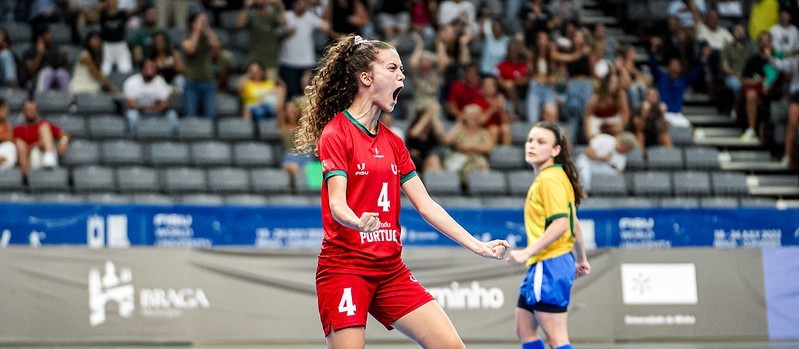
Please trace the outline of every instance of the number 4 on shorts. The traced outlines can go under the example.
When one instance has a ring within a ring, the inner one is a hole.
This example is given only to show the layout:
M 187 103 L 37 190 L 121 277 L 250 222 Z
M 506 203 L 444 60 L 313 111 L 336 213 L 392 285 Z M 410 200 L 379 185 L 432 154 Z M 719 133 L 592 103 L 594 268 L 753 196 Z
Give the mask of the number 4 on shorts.
M 339 312 L 346 312 L 347 316 L 351 316 L 355 315 L 356 307 L 353 302 L 352 296 L 352 292 L 351 288 L 343 288 L 343 294 L 338 307 Z

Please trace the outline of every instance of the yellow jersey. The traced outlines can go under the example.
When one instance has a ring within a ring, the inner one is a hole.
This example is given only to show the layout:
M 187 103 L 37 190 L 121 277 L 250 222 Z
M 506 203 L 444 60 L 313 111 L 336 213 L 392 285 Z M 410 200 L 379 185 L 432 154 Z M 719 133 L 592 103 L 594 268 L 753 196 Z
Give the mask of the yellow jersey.
M 546 229 L 553 220 L 563 217 L 568 218 L 569 224 L 567 230 L 556 240 L 550 245 L 526 261 L 527 267 L 540 261 L 550 259 L 568 253 L 572 250 L 574 242 L 574 224 L 576 213 L 574 190 L 566 174 L 559 163 L 541 170 L 529 189 L 526 197 L 524 211 L 524 220 L 528 246 L 542 237 Z

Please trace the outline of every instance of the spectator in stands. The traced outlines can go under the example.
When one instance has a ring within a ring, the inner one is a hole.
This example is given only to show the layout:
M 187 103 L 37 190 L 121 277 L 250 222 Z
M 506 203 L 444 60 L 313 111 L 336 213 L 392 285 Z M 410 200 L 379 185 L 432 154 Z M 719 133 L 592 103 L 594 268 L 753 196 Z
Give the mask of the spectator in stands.
M 541 31 L 536 34 L 536 42 L 530 63 L 530 81 L 527 93 L 527 122 L 535 123 L 542 120 L 554 123 L 557 122 L 557 98 L 554 85 L 557 78 L 556 69 L 553 58 L 553 47 L 550 42 L 548 33 Z
M 501 88 L 511 101 L 513 106 L 513 114 L 520 115 L 522 111 L 520 104 L 521 100 L 520 96 L 524 96 L 529 87 L 530 80 L 528 62 L 528 58 L 532 54 L 525 49 L 522 40 L 511 40 L 508 44 L 507 49 L 507 53 L 503 60 L 497 65 L 499 83 Z
M 510 123 L 511 118 L 506 108 L 506 99 L 500 90 L 497 78 L 490 76 L 484 76 L 481 82 L 481 93 L 483 98 L 478 103 L 483 109 L 483 114 L 484 118 L 483 125 L 490 133 L 494 144 L 510 145 L 511 141 Z
M 328 24 L 331 29 L 328 34 L 332 40 L 346 34 L 355 34 L 360 35 L 362 31 L 371 21 L 367 5 L 363 0 L 328 0 L 326 9 L 322 17 Z
M 600 133 L 600 129 L 604 128 L 608 129 L 612 132 L 620 131 L 626 128 L 630 117 L 628 97 L 625 90 L 621 88 L 617 74 L 612 71 L 601 79 L 596 92 L 591 96 L 587 105 L 583 122 L 583 128 L 585 132 L 585 139 L 589 141 L 595 136 Z
M 791 23 L 791 15 L 789 9 L 781 9 L 779 12 L 779 23 L 772 26 L 769 30 L 772 36 L 772 43 L 775 53 L 792 54 L 799 52 L 799 29 Z
M 118 0 L 104 0 L 99 7 L 100 15 L 100 24 L 103 43 L 103 60 L 101 69 L 104 75 L 109 75 L 114 68 L 121 73 L 126 74 L 132 71 L 132 56 L 126 41 L 126 26 L 128 19 L 134 15 L 139 10 L 135 8 L 125 11 L 119 8 Z
M 82 41 L 81 34 L 84 30 L 87 24 L 97 22 L 97 17 L 92 15 L 94 11 L 99 5 L 100 0 L 69 0 L 66 5 L 67 9 L 67 14 L 65 17 L 66 23 L 70 26 L 71 32 L 71 40 L 73 44 L 80 44 Z
M 741 77 L 746 61 L 756 50 L 751 44 L 746 35 L 746 28 L 741 24 L 737 24 L 733 26 L 733 41 L 724 46 L 721 55 L 721 70 L 725 77 L 725 87 L 732 92 L 732 100 L 724 106 L 723 104 L 721 109 L 734 112 L 736 103 L 742 96 Z
M 600 59 L 603 58 L 609 62 L 613 62 L 616 58 L 616 52 L 620 45 L 618 40 L 614 37 L 608 37 L 606 33 L 607 31 L 606 26 L 602 23 L 597 23 L 592 32 L 592 38 L 597 55 Z
M 694 28 L 696 24 L 694 16 L 692 12 L 692 8 L 698 6 L 693 0 L 673 0 L 669 3 L 668 10 L 668 15 L 671 17 L 676 18 L 681 28 Z M 704 5 L 698 11 L 704 12 Z
M 119 89 L 111 83 L 105 74 L 100 70 L 100 66 L 103 60 L 103 39 L 98 31 L 93 31 L 86 35 L 86 40 L 84 48 L 81 52 L 73 70 L 73 74 L 70 83 L 70 91 L 72 95 L 87 94 L 96 94 L 102 91 L 106 91 L 112 93 L 116 93 Z
M 480 37 L 483 43 L 481 52 L 480 63 L 480 71 L 481 75 L 499 76 L 498 66 L 503 60 L 507 54 L 507 48 L 511 38 L 506 33 L 502 23 L 497 19 L 490 19 L 481 23 Z
M 788 119 L 786 127 L 784 145 L 784 156 L 780 162 L 792 170 L 799 170 L 799 160 L 795 154 L 797 134 L 799 127 L 799 56 L 792 56 L 787 58 L 777 59 L 772 57 L 771 64 L 791 76 L 790 87 L 789 86 L 790 94 L 788 113 Z
M 24 103 L 22 112 L 24 116 L 24 123 L 15 127 L 13 131 L 14 140 L 18 151 L 18 155 L 17 159 L 24 176 L 28 175 L 30 169 L 34 169 L 42 167 L 50 168 L 58 166 L 58 157 L 62 156 L 66 153 L 69 143 L 69 134 L 48 121 L 40 118 L 38 111 L 37 104 L 33 100 L 29 100 Z
M 143 9 L 142 24 L 139 30 L 135 32 L 131 43 L 132 49 L 133 63 L 139 67 L 146 58 L 152 57 L 152 53 L 154 44 L 154 35 L 160 31 L 166 33 L 158 25 L 159 14 L 158 9 L 154 6 L 148 6 Z
M 725 28 L 718 25 L 718 12 L 714 9 L 710 9 L 704 17 L 704 21 L 698 11 L 695 12 L 697 26 L 696 27 L 697 38 L 702 41 L 704 41 L 715 51 L 721 51 L 723 47 L 734 40 L 734 39 L 730 31 Z
M 667 113 L 664 115 L 671 126 L 684 127 L 690 127 L 690 123 L 682 113 L 684 95 L 688 87 L 697 79 L 703 76 L 703 70 L 706 62 L 711 52 L 711 48 L 707 46 L 704 47 L 700 63 L 693 68 L 688 74 L 683 74 L 683 67 L 681 61 L 676 58 L 671 58 L 668 62 L 668 66 L 666 70 L 662 69 L 658 64 L 657 58 L 655 53 L 662 42 L 659 37 L 652 37 L 650 44 L 649 57 L 649 63 L 655 84 L 658 88 L 662 100 L 667 106 Z
M 310 75 L 310 71 L 314 68 L 317 61 L 316 56 L 314 34 L 315 30 L 329 31 L 329 27 L 326 22 L 312 12 L 307 10 L 307 0 L 295 0 L 290 11 L 285 13 L 286 27 L 285 37 L 280 46 L 280 51 L 278 56 L 279 64 L 279 75 L 286 85 L 288 99 L 304 93 L 304 87 L 301 83 L 304 75 Z
M 633 118 L 631 123 L 632 129 L 640 146 L 640 148 L 644 150 L 652 146 L 657 146 L 672 147 L 672 141 L 669 132 L 669 123 L 665 120 L 665 115 L 667 111 L 667 106 L 660 101 L 660 95 L 656 87 L 650 87 L 647 91 L 645 100 L 643 102 L 639 112 Z
M 25 65 L 25 71 L 24 84 L 29 90 L 44 91 L 55 89 L 65 91 L 69 89 L 69 73 L 67 67 L 67 54 L 54 45 L 52 41 L 52 34 L 47 24 L 39 24 L 34 27 L 35 34 L 34 37 L 34 44 L 23 56 L 23 61 Z
M 443 147 L 445 143 L 446 133 L 442 124 L 441 117 L 441 105 L 435 101 L 425 105 L 420 105 L 414 111 L 414 115 L 409 124 L 405 140 L 406 144 L 415 167 L 423 173 L 429 171 L 438 171 L 443 168 L 442 161 L 444 151 Z
M 635 47 L 625 44 L 620 47 L 618 51 L 615 66 L 618 71 L 621 86 L 627 92 L 631 107 L 634 109 L 640 108 L 642 102 L 645 97 L 646 91 L 652 80 L 640 71 L 635 64 L 636 56 Z
M 279 27 L 286 24 L 285 11 L 282 1 L 274 0 L 247 0 L 237 20 L 237 27 L 241 29 L 247 29 L 249 34 L 248 55 L 248 62 L 256 61 L 260 63 L 268 70 L 277 70 L 278 66 L 278 53 L 279 49 L 278 32 Z
M 158 27 L 162 28 L 175 27 L 179 29 L 192 29 L 188 27 L 186 21 L 189 17 L 189 12 L 191 9 L 191 5 L 195 0 L 154 0 L 155 4 L 159 14 L 158 23 Z
M 0 171 L 15 167 L 17 160 L 17 150 L 13 138 L 12 128 L 8 120 L 8 116 L 9 110 L 8 105 L 5 99 L 0 98 Z
M 437 0 L 411 0 L 410 9 L 410 20 L 413 31 L 420 35 L 422 35 L 425 39 L 433 37 L 435 32 L 434 27 L 434 16 L 437 12 Z
M 171 86 L 157 73 L 155 61 L 151 59 L 146 59 L 142 65 L 140 73 L 130 76 L 124 83 L 123 90 L 126 100 L 127 109 L 125 114 L 128 121 L 130 133 L 136 135 L 136 125 L 141 117 L 163 117 L 170 121 L 174 132 L 177 128 L 178 118 L 177 112 L 169 107 L 169 97 L 172 92 Z
M 230 87 L 230 77 L 236 73 L 236 65 L 235 58 L 232 52 L 224 48 L 212 52 L 212 69 L 214 78 L 217 86 L 217 90 L 222 91 L 229 91 L 232 87 L 235 92 L 235 85 Z
M 383 1 L 382 5 L 376 16 L 377 22 L 384 36 L 389 39 L 393 38 L 396 35 L 403 35 L 407 33 L 410 27 L 410 0 L 396 0 L 394 1 Z
M 767 72 L 767 66 L 773 55 L 772 40 L 770 32 L 764 31 L 758 37 L 757 41 L 759 50 L 748 58 L 742 72 L 742 82 L 747 124 L 747 128 L 741 136 L 741 140 L 755 142 L 759 141 L 756 131 L 756 127 L 758 116 L 758 109 L 760 105 L 769 92 L 769 77 L 774 75 Z
M 295 146 L 296 131 L 301 114 L 308 102 L 307 97 L 303 96 L 297 96 L 290 100 L 285 105 L 285 111 L 279 114 L 278 120 L 278 127 L 283 149 L 283 154 L 282 167 L 289 174 L 295 188 L 296 186 L 296 176 L 306 164 L 312 160 L 310 154 L 297 152 Z
M 277 117 L 286 99 L 286 94 L 285 87 L 275 75 L 275 71 L 266 71 L 264 67 L 260 62 L 255 61 L 248 64 L 247 74 L 241 77 L 237 83 L 239 95 L 241 99 L 243 107 L 243 118 L 246 120 L 259 120 Z
M 438 15 L 437 22 L 440 27 L 451 23 L 456 20 L 462 22 L 464 25 L 466 32 L 475 33 L 479 30 L 476 15 L 476 9 L 474 5 L 471 1 L 461 0 L 444 0 L 439 3 L 438 8 Z
M 462 116 L 456 123 L 454 127 L 447 132 L 445 142 L 452 147 L 453 152 L 447 156 L 444 166 L 447 170 L 457 172 L 460 174 L 461 183 L 468 184 L 468 179 L 469 173 L 476 171 L 486 171 L 490 169 L 488 161 L 488 155 L 495 145 L 489 131 L 481 125 L 484 118 L 484 113 L 481 107 L 476 104 L 469 104 L 463 108 L 463 112 Z
M 469 64 L 464 67 L 464 75 L 463 79 L 454 82 L 450 88 L 447 97 L 447 106 L 449 115 L 454 119 L 458 120 L 462 117 L 463 111 L 466 105 L 480 103 L 484 98 L 482 94 L 481 80 L 479 75 L 477 66 L 473 64 Z
M 551 0 L 549 3 L 549 9 L 552 14 L 561 21 L 565 22 L 569 22 L 580 23 L 581 19 L 581 14 L 582 10 L 581 5 L 581 1 L 563 0 Z
M 186 60 L 186 83 L 184 87 L 184 108 L 188 116 L 200 116 L 200 106 L 202 106 L 203 115 L 210 118 L 214 118 L 216 114 L 216 106 L 217 86 L 212 68 L 212 56 L 220 53 L 221 45 L 218 38 L 209 25 L 206 15 L 202 13 L 196 13 L 189 18 L 191 30 L 189 37 L 182 42 L 182 47 Z
M 461 71 L 466 66 L 471 64 L 471 55 L 469 46 L 475 35 L 469 32 L 465 32 L 463 22 L 457 20 L 452 23 L 439 28 L 436 40 L 436 56 L 439 64 L 446 67 L 443 72 L 444 76 L 444 95 L 448 94 L 452 84 L 458 79 Z
M 544 0 L 532 0 L 525 4 L 519 13 L 519 17 L 524 29 L 523 31 L 526 47 L 535 47 L 538 33 L 541 32 L 549 33 L 557 28 L 560 19 L 556 18 L 544 4 Z
M 590 190 L 592 183 L 592 176 L 596 174 L 609 175 L 619 175 L 625 170 L 626 164 L 626 154 L 633 150 L 638 148 L 639 145 L 634 135 L 611 126 L 602 126 L 598 134 L 590 140 L 586 149 L 585 153 L 578 155 L 576 159 L 575 164 L 579 171 L 579 177 L 585 190 Z
M 758 37 L 762 31 L 768 31 L 771 27 L 779 22 L 778 16 L 779 2 L 778 0 L 755 0 L 751 2 L 751 8 L 749 12 L 749 22 L 748 31 L 749 37 L 754 38 Z
M 13 53 L 10 48 L 11 44 L 7 31 L 3 28 L 0 28 L 0 87 L 13 86 L 17 86 L 17 70 L 16 61 Z
M 182 56 L 172 47 L 168 34 L 162 31 L 158 31 L 152 36 L 153 45 L 151 55 L 146 57 L 154 60 L 159 77 L 160 76 L 177 91 L 183 91 L 185 84 L 185 76 L 184 78 L 185 67 Z
M 593 87 L 592 83 L 593 69 L 597 60 L 594 50 L 590 47 L 586 41 L 586 33 L 582 30 L 576 30 L 574 34 L 571 45 L 571 50 L 567 53 L 562 53 L 557 50 L 552 50 L 552 57 L 557 62 L 565 64 L 568 77 L 566 96 L 566 100 L 563 111 L 569 124 L 570 131 L 567 133 L 573 137 L 578 134 L 581 127 L 581 121 L 585 114 L 585 107 L 593 93 Z
M 417 33 L 412 33 L 415 43 L 415 47 L 408 61 L 408 68 L 406 84 L 412 86 L 413 95 L 413 99 L 409 104 L 409 109 L 414 113 L 423 107 L 433 103 L 439 104 L 439 98 L 444 81 L 443 72 L 447 67 L 440 61 L 436 61 L 436 55 L 432 52 L 425 50 L 425 45 L 422 36 Z

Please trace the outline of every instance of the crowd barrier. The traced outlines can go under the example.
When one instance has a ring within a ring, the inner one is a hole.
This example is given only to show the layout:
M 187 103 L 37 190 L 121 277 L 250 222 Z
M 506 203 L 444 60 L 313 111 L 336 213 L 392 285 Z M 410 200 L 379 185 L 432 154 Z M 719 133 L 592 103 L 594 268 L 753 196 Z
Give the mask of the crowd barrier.
M 93 249 L 82 246 L 27 247 L 10 246 L 0 252 L 0 345 L 16 344 L 201 343 L 324 343 L 315 300 L 315 251 L 310 249 L 195 248 L 113 248 Z M 799 339 L 799 287 L 795 277 L 799 268 L 799 247 L 766 248 L 597 249 L 588 254 L 594 271 L 575 282 L 569 318 L 570 334 L 574 341 L 625 341 L 784 340 Z M 481 258 L 463 249 L 433 247 L 407 249 L 404 258 L 416 277 L 445 309 L 466 343 L 515 342 L 514 311 L 524 268 Z M 371 343 L 392 343 L 402 337 L 370 319 L 366 331 Z
M 168 247 L 188 247 L 243 246 L 286 248 L 318 248 L 322 237 L 320 207 L 314 207 L 150 205 L 30 204 L 0 204 L 0 243 L 34 245 L 67 244 L 94 247 L 157 246 Z M 799 209 L 742 208 L 692 209 L 649 208 L 645 209 L 585 209 L 578 211 L 579 221 L 589 247 L 657 248 L 680 247 L 774 247 L 799 245 Z M 449 209 L 453 217 L 468 230 L 480 239 L 506 239 L 513 245 L 526 245 L 522 209 L 467 209 Z M 399 234 L 403 244 L 413 246 L 455 246 L 454 242 L 431 228 L 413 208 L 402 208 L 400 231 L 390 230 L 388 234 Z

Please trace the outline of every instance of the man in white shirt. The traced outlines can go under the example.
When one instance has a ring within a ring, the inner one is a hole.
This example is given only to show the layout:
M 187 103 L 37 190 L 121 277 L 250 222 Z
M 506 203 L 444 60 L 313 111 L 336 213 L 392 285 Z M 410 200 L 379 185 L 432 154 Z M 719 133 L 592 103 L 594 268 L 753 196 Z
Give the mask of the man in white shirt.
M 304 87 L 301 83 L 304 74 L 308 73 L 317 63 L 315 49 L 314 31 L 318 29 L 327 33 L 330 29 L 328 23 L 308 9 L 307 0 L 295 0 L 292 6 L 292 10 L 285 13 L 286 27 L 278 57 L 279 65 L 279 75 L 286 85 L 287 99 L 291 99 L 293 96 L 302 95 Z
M 713 48 L 713 50 L 719 51 L 728 43 L 733 42 L 733 37 L 729 30 L 723 27 L 718 26 L 718 12 L 712 9 L 707 12 L 704 22 L 698 20 L 697 27 L 697 35 L 699 39 L 707 42 L 709 46 Z
M 791 53 L 799 50 L 799 29 L 791 24 L 791 13 L 786 9 L 781 9 L 779 15 L 779 23 L 772 26 L 769 30 L 773 38 L 772 42 L 773 44 L 773 48 L 778 52 Z
M 465 24 L 465 28 L 472 33 L 476 33 L 478 29 L 476 19 L 476 11 L 474 6 L 471 2 L 462 0 L 448 0 L 440 3 L 438 7 L 438 23 L 440 27 L 451 23 L 457 19 L 461 21 Z
M 132 135 L 136 135 L 136 124 L 141 117 L 165 117 L 171 122 L 173 134 L 177 127 L 178 116 L 175 110 L 169 108 L 169 97 L 172 92 L 172 88 L 161 76 L 157 74 L 155 62 L 151 59 L 146 59 L 143 63 L 140 73 L 130 77 L 124 82 L 123 91 L 127 101 L 127 108 L 126 115 L 129 125 L 129 129 Z

